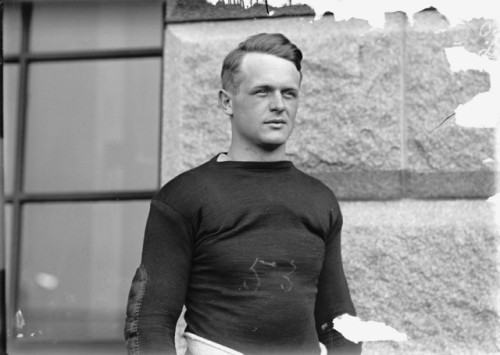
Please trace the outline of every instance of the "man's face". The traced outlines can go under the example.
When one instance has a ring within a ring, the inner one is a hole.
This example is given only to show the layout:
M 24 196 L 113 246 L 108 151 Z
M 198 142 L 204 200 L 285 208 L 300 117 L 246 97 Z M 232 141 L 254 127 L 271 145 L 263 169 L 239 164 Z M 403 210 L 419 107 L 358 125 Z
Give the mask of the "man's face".
M 267 150 L 272 150 L 285 144 L 293 130 L 297 111 L 300 82 L 300 74 L 292 62 L 276 56 L 262 53 L 249 53 L 244 56 L 240 68 L 240 72 L 236 80 L 239 84 L 236 92 L 231 93 L 232 127 L 233 141 L 249 149 L 256 148 Z

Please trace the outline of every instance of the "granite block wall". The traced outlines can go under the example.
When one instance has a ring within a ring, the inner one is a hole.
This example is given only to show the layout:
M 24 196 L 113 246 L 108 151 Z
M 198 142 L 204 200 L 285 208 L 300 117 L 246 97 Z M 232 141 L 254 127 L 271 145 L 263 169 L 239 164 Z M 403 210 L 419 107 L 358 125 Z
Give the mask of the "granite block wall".
M 492 206 L 485 199 L 495 193 L 495 131 L 489 128 L 465 128 L 455 123 L 452 115 L 456 107 L 478 94 L 490 90 L 489 73 L 473 70 L 452 73 L 443 48 L 459 44 L 476 53 L 485 45 L 479 30 L 485 19 L 474 20 L 457 26 L 449 26 L 443 15 L 432 11 L 417 14 L 411 26 L 403 13 L 387 13 L 384 29 L 374 29 L 364 20 L 335 21 L 333 15 L 312 23 L 312 17 L 298 17 L 167 24 L 165 35 L 164 95 L 162 145 L 162 178 L 163 182 L 227 149 L 230 141 L 230 123 L 217 106 L 221 63 L 227 52 L 249 35 L 260 32 L 282 32 L 300 47 L 304 54 L 301 100 L 296 127 L 288 146 L 288 157 L 299 168 L 319 178 L 334 190 L 340 200 L 345 219 L 343 236 L 344 262 L 354 300 L 361 318 L 383 321 L 409 334 L 407 343 L 378 342 L 365 344 L 365 354 L 500 354 L 500 341 L 497 294 L 498 286 L 497 233 Z
M 341 202 L 345 221 L 343 233 L 343 251 L 345 268 L 353 299 L 361 318 L 382 321 L 406 332 L 409 340 L 403 343 L 385 342 L 364 343 L 364 354 L 498 354 L 498 270 L 497 249 L 498 235 L 493 218 L 493 208 L 488 202 L 479 200 L 401 200 L 399 201 Z

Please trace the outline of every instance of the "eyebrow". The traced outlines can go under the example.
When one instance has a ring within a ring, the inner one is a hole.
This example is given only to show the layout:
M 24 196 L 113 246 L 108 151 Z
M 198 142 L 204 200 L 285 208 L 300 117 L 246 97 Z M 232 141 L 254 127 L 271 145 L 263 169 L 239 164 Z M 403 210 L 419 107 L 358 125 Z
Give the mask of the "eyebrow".
M 254 91 L 262 89 L 268 90 L 272 90 L 276 89 L 276 88 L 270 85 L 265 85 L 257 85 L 251 88 L 250 91 Z M 289 86 L 285 86 L 287 87 L 280 88 L 280 91 L 293 91 L 298 92 L 299 90 L 299 88 Z

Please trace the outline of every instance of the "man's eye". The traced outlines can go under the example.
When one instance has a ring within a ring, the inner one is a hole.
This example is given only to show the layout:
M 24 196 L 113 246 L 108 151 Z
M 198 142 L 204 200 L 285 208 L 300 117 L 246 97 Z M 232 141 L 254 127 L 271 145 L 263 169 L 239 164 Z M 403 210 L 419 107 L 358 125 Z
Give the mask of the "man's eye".
M 267 90 L 265 89 L 260 89 L 255 92 L 255 93 L 260 96 L 263 96 L 267 94 Z
M 295 98 L 297 97 L 297 93 L 294 91 L 288 91 L 284 93 L 284 96 L 288 98 Z

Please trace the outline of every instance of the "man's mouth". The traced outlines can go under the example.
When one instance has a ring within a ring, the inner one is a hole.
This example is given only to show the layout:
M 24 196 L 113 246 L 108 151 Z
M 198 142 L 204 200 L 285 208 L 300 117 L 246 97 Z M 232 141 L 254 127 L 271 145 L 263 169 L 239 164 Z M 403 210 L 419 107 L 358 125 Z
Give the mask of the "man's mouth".
M 283 124 L 286 124 L 286 121 L 284 120 L 268 120 L 270 121 L 265 121 L 265 124 L 277 124 L 275 125 L 281 124 L 279 125 Z
M 269 120 L 271 121 L 266 121 L 265 124 L 272 129 L 280 130 L 281 129 L 286 125 L 286 121 L 282 120 Z

